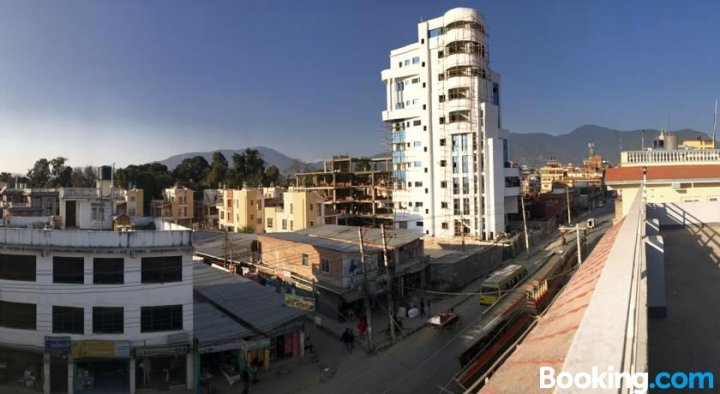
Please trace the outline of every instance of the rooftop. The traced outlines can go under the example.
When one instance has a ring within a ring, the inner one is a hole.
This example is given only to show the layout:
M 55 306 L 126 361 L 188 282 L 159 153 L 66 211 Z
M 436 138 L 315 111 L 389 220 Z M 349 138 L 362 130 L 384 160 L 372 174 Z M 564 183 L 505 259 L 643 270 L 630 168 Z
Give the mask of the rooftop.
M 314 237 L 354 243 L 358 243 L 358 227 L 354 226 L 330 225 L 322 225 L 320 226 L 312 227 L 297 231 L 300 234 L 305 234 Z M 385 229 L 387 246 L 391 248 L 400 247 L 410 243 L 422 237 L 422 234 L 405 230 Z M 377 228 L 363 228 L 363 238 L 365 243 L 382 246 L 382 239 L 381 230 Z
M 664 163 L 669 164 L 684 165 L 717 163 L 720 159 L 720 149 L 694 150 L 681 150 L 655 150 L 633 151 L 625 151 L 621 152 L 621 166 L 626 167 L 630 166 L 659 165 Z
M 694 182 L 705 181 L 720 182 L 720 164 L 694 164 L 692 165 L 667 165 L 647 166 L 647 181 L 650 183 L 659 183 L 685 180 Z M 621 167 L 611 168 L 606 171 L 605 180 L 606 184 L 610 185 L 629 184 L 636 184 L 643 180 L 643 167 Z
M 269 233 L 263 234 L 260 236 L 299 243 L 308 244 L 320 248 L 345 253 L 359 253 L 360 249 L 358 243 L 353 243 L 322 238 L 297 232 L 290 233 Z M 380 248 L 369 246 L 364 246 L 364 252 L 377 252 L 381 250 Z M 357 235 L 357 231 L 355 231 L 356 237 Z

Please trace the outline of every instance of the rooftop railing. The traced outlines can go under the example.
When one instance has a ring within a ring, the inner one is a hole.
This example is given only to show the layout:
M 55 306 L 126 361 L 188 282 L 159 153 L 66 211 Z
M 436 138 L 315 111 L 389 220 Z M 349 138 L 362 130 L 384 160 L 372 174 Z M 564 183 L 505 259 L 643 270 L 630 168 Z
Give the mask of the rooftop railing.
M 655 164 L 669 163 L 676 164 L 684 164 L 717 163 L 720 158 L 720 149 L 712 150 L 663 150 L 641 151 L 627 151 L 621 152 L 621 164 L 625 166 Z

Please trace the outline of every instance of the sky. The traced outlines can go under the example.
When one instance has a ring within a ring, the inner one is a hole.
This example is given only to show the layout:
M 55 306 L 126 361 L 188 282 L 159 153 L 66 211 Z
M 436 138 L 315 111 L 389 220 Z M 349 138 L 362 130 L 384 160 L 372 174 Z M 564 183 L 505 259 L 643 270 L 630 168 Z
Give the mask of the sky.
M 504 127 L 515 133 L 542 132 L 561 135 L 587 123 L 625 130 L 664 127 L 711 131 L 714 101 L 720 92 L 720 1 L 542 1 L 308 0 L 300 1 L 68 0 L 62 1 L 0 0 L 0 170 L 24 173 L 41 157 L 67 156 L 69 166 L 142 164 L 180 153 L 263 145 L 300 159 L 317 160 L 336 154 L 373 154 L 387 150 L 380 112 L 385 108 L 385 95 L 379 72 L 389 66 L 389 50 L 417 41 L 417 22 L 437 17 L 455 6 L 470 6 L 485 14 L 491 67 L 502 75 L 501 97 Z

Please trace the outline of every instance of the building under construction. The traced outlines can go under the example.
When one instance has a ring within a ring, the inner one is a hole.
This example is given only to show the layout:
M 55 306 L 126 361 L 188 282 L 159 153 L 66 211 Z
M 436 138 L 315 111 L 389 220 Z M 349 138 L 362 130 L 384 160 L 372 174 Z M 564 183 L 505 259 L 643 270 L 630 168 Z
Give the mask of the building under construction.
M 325 160 L 322 171 L 295 174 L 297 187 L 302 189 L 315 191 L 326 200 L 325 224 L 356 225 L 373 225 L 378 226 L 382 224 L 392 226 L 393 222 L 392 202 L 391 157 L 373 158 L 352 158 L 348 156 L 335 156 L 331 159 Z

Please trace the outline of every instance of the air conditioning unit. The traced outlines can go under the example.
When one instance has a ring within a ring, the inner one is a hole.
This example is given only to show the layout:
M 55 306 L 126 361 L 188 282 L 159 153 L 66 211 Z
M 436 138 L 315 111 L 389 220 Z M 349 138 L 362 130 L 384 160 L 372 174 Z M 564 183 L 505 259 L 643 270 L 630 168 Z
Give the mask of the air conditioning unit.
M 672 189 L 675 190 L 680 190 L 684 189 L 681 182 L 672 182 Z

